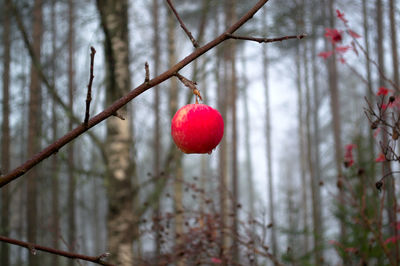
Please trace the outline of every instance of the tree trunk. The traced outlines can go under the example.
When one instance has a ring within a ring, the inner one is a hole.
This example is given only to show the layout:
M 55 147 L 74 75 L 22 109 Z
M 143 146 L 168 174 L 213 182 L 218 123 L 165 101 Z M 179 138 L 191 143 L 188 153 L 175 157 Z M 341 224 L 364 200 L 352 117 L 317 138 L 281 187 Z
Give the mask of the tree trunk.
M 229 61 L 229 93 L 231 112 L 231 117 L 232 121 L 231 128 L 232 135 L 231 146 L 231 158 L 232 166 L 231 164 L 232 184 L 232 191 L 233 201 L 231 207 L 231 211 L 233 215 L 233 230 L 232 247 L 232 251 L 231 255 L 233 263 L 240 263 L 240 254 L 238 244 L 236 238 L 239 237 L 238 222 L 239 217 L 238 213 L 239 195 L 238 172 L 238 162 L 237 131 L 237 88 L 236 53 L 236 43 L 232 41 L 229 45 L 228 51 L 230 56 L 228 57 Z M 228 1 L 227 19 L 230 20 L 226 23 L 231 25 L 236 19 L 236 0 L 232 1 Z
M 175 251 L 177 256 L 175 258 L 177 265 L 184 265 L 183 257 L 178 255 L 184 247 L 183 238 L 183 228 L 184 224 L 183 209 L 183 177 L 182 154 L 180 150 L 176 147 L 174 147 L 173 157 L 174 161 L 169 173 L 173 176 L 174 203 L 175 221 L 174 229 L 175 233 Z M 177 63 L 176 46 L 176 20 L 171 10 L 169 10 L 167 14 L 167 29 L 168 51 L 168 66 L 170 67 Z M 170 119 L 172 120 L 172 118 L 178 109 L 178 84 L 176 78 L 170 79 L 169 102 Z
M 391 41 L 392 57 L 391 55 L 392 60 L 393 82 L 398 86 L 400 86 L 399 67 L 398 54 L 398 50 L 397 31 L 396 19 L 395 15 L 396 9 L 395 3 L 396 4 L 395 0 L 389 0 L 389 7 L 390 29 Z
M 367 56 L 370 57 L 370 50 L 369 31 L 370 27 L 369 23 L 369 16 L 367 8 L 367 0 L 362 0 L 363 25 L 364 45 Z M 367 85 L 367 96 L 369 103 L 373 103 L 374 99 L 374 95 L 372 87 L 371 64 L 369 60 L 365 60 L 365 66 Z M 369 160 L 370 162 L 374 161 L 375 157 L 375 140 L 373 136 L 373 132 L 368 126 L 369 138 L 369 154 L 370 152 Z M 375 168 L 375 164 L 371 162 L 369 172 L 372 179 L 370 180 L 375 180 L 376 169 Z
M 323 243 L 321 241 L 322 229 L 321 225 L 322 220 L 320 216 L 320 198 L 319 183 L 317 179 L 315 168 L 315 158 L 313 155 L 314 151 L 313 146 L 313 138 L 315 138 L 312 131 L 312 126 L 311 122 L 312 116 L 313 111 L 311 107 L 311 85 L 309 79 L 309 62 L 308 58 L 309 54 L 309 49 L 307 43 L 304 43 L 303 59 L 304 65 L 304 82 L 306 91 L 305 92 L 306 118 L 305 116 L 306 134 L 308 171 L 310 180 L 311 194 L 312 217 L 313 225 L 313 237 L 314 243 L 313 247 L 314 253 L 314 265 L 321 265 L 322 259 L 322 247 Z
M 342 169 L 342 152 L 341 129 L 340 105 L 339 96 L 338 82 L 337 59 L 334 53 L 333 56 L 328 59 L 328 82 L 330 97 L 330 103 L 332 115 L 332 124 L 334 143 L 335 156 L 334 159 L 336 166 L 337 183 L 338 193 L 338 197 L 339 205 L 345 204 L 344 199 L 343 181 L 342 180 L 343 176 Z M 335 17 L 334 13 L 335 9 L 335 0 L 329 0 L 328 9 L 328 13 L 327 11 L 329 22 L 330 28 L 335 28 Z M 345 221 L 341 218 L 339 222 L 340 226 L 340 235 L 339 242 L 343 243 L 346 238 L 346 230 Z M 328 46 L 328 42 L 325 38 L 325 44 L 326 50 L 330 50 L 332 48 Z M 347 264 L 346 255 L 343 259 L 343 264 Z
M 278 256 L 278 250 L 276 236 L 276 231 L 274 203 L 273 171 L 272 166 L 272 153 L 271 130 L 270 109 L 269 80 L 269 65 L 267 45 L 263 45 L 263 52 L 262 56 L 263 62 L 263 81 L 265 89 L 265 123 L 266 145 L 266 154 L 267 176 L 267 182 L 269 218 L 270 224 L 272 225 L 271 230 L 270 241 L 272 249 L 272 253 L 274 256 Z M 264 8 L 263 24 L 264 34 L 268 33 L 267 28 L 268 27 L 266 18 L 267 16 L 267 12 Z
M 6 173 L 10 170 L 10 133 L 9 118 L 10 114 L 9 97 L 10 73 L 10 54 L 11 40 L 10 35 L 11 17 L 8 3 L 6 2 L 3 10 L 3 81 L 2 115 L 2 130 L 1 147 L 2 147 L 0 175 Z M 8 236 L 10 231 L 9 216 L 10 212 L 9 211 L 10 199 L 9 186 L 5 186 L 1 191 L 1 218 L 0 222 L 1 226 L 0 230 L 1 235 Z M 8 243 L 1 243 L 0 248 L 0 265 L 10 265 L 10 252 Z
M 313 133 L 312 138 L 309 142 L 312 155 L 314 174 L 311 182 L 312 198 L 313 220 L 315 234 L 314 239 L 314 246 L 319 250 L 321 250 L 315 258 L 317 264 L 323 263 L 323 254 L 324 232 L 322 206 L 324 205 L 321 196 L 321 191 L 320 187 L 322 180 L 322 176 L 320 164 L 320 154 L 319 150 L 320 146 L 319 111 L 320 107 L 320 97 L 319 92 L 320 86 L 318 80 L 318 75 L 316 57 L 316 39 L 313 37 L 311 44 L 311 70 L 312 78 L 313 108 L 307 107 L 312 114 L 312 127 Z M 314 22 L 312 22 L 312 32 L 315 33 L 317 28 Z
M 68 169 L 68 238 L 68 242 L 69 248 L 73 253 L 76 249 L 76 245 L 75 241 L 76 229 L 75 215 L 76 210 L 75 197 L 75 191 L 76 183 L 75 185 L 74 164 L 74 144 L 73 142 L 68 145 L 67 151 L 68 155 L 67 161 Z M 68 22 L 69 26 L 68 37 L 68 84 L 69 108 L 73 113 L 73 100 L 75 88 L 74 75 L 74 68 L 75 70 L 74 62 L 75 40 L 75 36 L 74 17 L 75 15 L 74 0 L 68 0 Z M 69 130 L 73 130 L 73 120 L 70 116 L 68 126 Z M 68 266 L 74 266 L 74 260 L 68 260 Z
M 386 72 L 385 66 L 384 55 L 384 24 L 383 19 L 382 0 L 376 0 L 376 20 L 377 34 L 376 38 L 377 48 L 376 50 L 377 54 L 377 62 L 380 70 L 379 79 L 379 87 L 387 85 L 385 83 L 384 76 Z M 395 186 L 395 182 L 393 176 L 389 175 L 386 179 L 385 186 L 387 190 L 386 199 L 386 210 L 389 220 L 389 231 L 391 236 L 397 236 L 396 217 L 396 207 Z M 390 161 L 384 161 L 382 165 L 382 176 L 388 175 L 391 171 L 391 165 Z M 386 134 L 386 130 L 382 130 L 382 144 L 385 148 L 388 144 L 388 135 Z M 392 253 L 398 262 L 398 243 L 396 242 L 395 248 Z
M 135 163 L 133 159 L 130 155 L 130 151 L 133 147 L 132 133 L 130 123 L 131 119 L 126 117 L 130 115 L 129 114 L 126 106 L 118 111 L 118 114 L 127 120 L 123 120 L 115 116 L 110 118 L 106 121 L 107 127 L 106 152 L 108 159 L 107 187 L 108 201 L 108 214 L 107 218 L 108 240 L 108 249 L 111 254 L 111 261 L 119 265 L 133 265 L 133 240 L 138 236 L 135 236 L 135 219 L 133 207 L 134 197 L 134 190 L 132 182 L 135 177 Z M 110 104 L 130 91 L 131 84 L 130 80 L 129 61 L 128 4 L 128 0 L 119 0 L 115 1 L 107 0 L 97 0 L 97 5 L 100 15 L 102 27 L 105 35 L 105 56 L 107 71 L 107 84 L 106 103 Z
M 251 140 L 251 136 L 250 132 L 251 132 L 249 107 L 248 90 L 244 87 L 241 92 L 242 94 L 244 117 L 245 130 L 244 135 L 245 143 L 246 165 L 246 169 L 247 189 L 248 198 L 249 206 L 249 219 L 251 220 L 255 218 L 255 203 L 254 180 L 253 174 L 252 163 Z M 243 84 L 250 84 L 247 75 L 243 72 Z M 244 54 L 243 57 L 243 69 L 247 69 L 247 63 Z M 252 233 L 255 233 L 254 225 Z
M 399 69 L 398 50 L 397 33 L 397 29 L 395 13 L 396 8 L 394 0 L 389 0 L 389 13 L 390 23 L 391 41 L 392 57 L 391 55 L 392 60 L 393 82 L 398 86 L 400 86 Z M 397 201 L 395 189 L 396 187 L 394 178 L 392 176 L 393 182 L 393 189 L 391 192 L 393 197 L 392 218 L 396 223 L 397 220 Z M 395 246 L 396 246 L 395 254 L 396 260 L 397 265 L 400 263 L 399 252 L 399 244 L 396 240 Z M 398 227 L 393 225 L 393 235 L 398 236 Z
M 303 116 L 304 112 L 303 107 L 304 103 L 303 96 L 303 90 L 301 80 L 302 80 L 300 47 L 296 48 L 296 70 L 297 74 L 296 77 L 297 91 L 298 117 L 299 151 L 300 173 L 301 180 L 302 200 L 302 219 L 304 235 L 303 243 L 304 247 L 304 253 L 307 253 L 309 250 L 309 238 L 308 213 L 309 207 L 307 191 L 308 185 L 306 173 L 307 171 L 305 139 L 304 118 Z
M 30 159 L 34 154 L 40 150 L 41 124 L 41 92 L 40 79 L 35 67 L 32 62 L 30 73 L 30 85 L 28 125 L 28 140 L 27 155 Z M 37 196 L 38 196 L 37 189 L 37 184 L 39 176 L 38 167 L 31 169 L 27 174 L 27 238 L 28 242 L 36 243 L 37 237 L 37 219 L 38 215 Z M 42 38 L 42 0 L 35 0 L 33 10 L 33 19 L 32 23 L 33 31 L 33 47 L 35 55 L 40 59 Z M 33 252 L 29 252 L 28 259 L 29 266 L 39 266 L 39 260 L 37 255 L 33 254 Z
M 51 200 L 52 218 L 51 216 L 52 228 L 52 248 L 59 249 L 60 224 L 59 205 L 59 169 L 58 156 L 52 156 L 51 159 L 51 183 Z M 57 73 L 56 54 L 57 41 L 56 14 L 55 4 L 56 6 L 56 0 L 51 0 L 51 31 L 52 45 L 51 74 L 52 76 L 51 81 L 54 86 L 56 82 Z M 58 138 L 58 131 L 57 120 L 58 122 L 56 107 L 57 105 L 56 100 L 53 96 L 52 103 L 52 116 L 51 120 L 52 134 L 52 139 L 54 143 Z M 52 256 L 52 265 L 57 266 L 59 265 L 59 256 Z
M 155 117 L 153 149 L 154 153 L 154 175 L 156 178 L 157 182 L 160 177 L 160 155 L 161 150 L 160 143 L 160 104 L 160 100 L 159 85 L 154 88 L 154 111 Z M 160 42 L 159 33 L 160 35 L 159 26 L 159 0 L 153 0 L 153 31 L 153 62 L 154 66 L 153 71 L 155 76 L 159 75 L 160 57 Z M 156 258 L 159 258 L 161 251 L 161 246 L 159 219 L 154 219 L 155 225 L 155 242 L 156 250 L 155 254 Z M 160 200 L 158 200 L 158 203 L 155 208 L 154 212 L 154 216 L 160 217 Z

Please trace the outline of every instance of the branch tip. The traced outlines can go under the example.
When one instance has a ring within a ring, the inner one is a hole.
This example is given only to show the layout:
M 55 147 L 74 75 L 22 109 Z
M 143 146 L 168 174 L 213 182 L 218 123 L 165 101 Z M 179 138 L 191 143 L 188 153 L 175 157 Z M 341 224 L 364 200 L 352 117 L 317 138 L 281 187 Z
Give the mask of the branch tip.
M 145 83 L 148 83 L 150 79 L 150 75 L 149 66 L 148 62 L 145 62 Z

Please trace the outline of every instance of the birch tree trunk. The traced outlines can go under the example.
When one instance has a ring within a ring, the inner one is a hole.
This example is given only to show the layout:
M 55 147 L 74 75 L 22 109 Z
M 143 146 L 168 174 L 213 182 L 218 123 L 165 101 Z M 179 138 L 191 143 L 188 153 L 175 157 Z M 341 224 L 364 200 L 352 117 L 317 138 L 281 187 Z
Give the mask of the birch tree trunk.
M 133 147 L 132 133 L 130 123 L 129 114 L 126 106 L 118 111 L 119 115 L 125 118 L 125 121 L 115 116 L 110 118 L 106 122 L 107 128 L 106 151 L 108 159 L 107 188 L 108 200 L 108 214 L 107 218 L 108 240 L 108 248 L 111 254 L 111 260 L 118 265 L 128 266 L 134 265 L 133 258 L 133 241 L 135 238 L 135 219 L 133 207 L 134 196 L 133 181 L 136 177 L 135 174 L 135 163 L 130 155 L 130 151 Z M 108 105 L 130 91 L 131 84 L 129 66 L 128 13 L 128 0 L 97 0 L 97 6 L 100 13 L 101 22 L 105 37 L 105 55 L 107 74 L 107 84 L 106 101 Z
M 274 198 L 273 178 L 272 159 L 272 152 L 271 131 L 272 131 L 270 118 L 271 116 L 270 112 L 269 75 L 269 65 L 267 45 L 263 45 L 262 49 L 263 49 L 262 59 L 263 69 L 263 79 L 265 95 L 265 120 L 266 154 L 267 176 L 267 183 L 269 215 L 270 224 L 272 224 L 270 238 L 272 250 L 272 254 L 277 256 L 278 249 L 277 251 L 276 229 L 275 219 Z M 265 35 L 268 31 L 267 29 L 268 27 L 266 17 L 267 19 L 267 12 L 265 8 L 264 14 L 262 22 Z
M 27 155 L 30 159 L 34 154 L 40 150 L 41 124 L 41 100 L 42 95 L 41 90 L 40 79 L 35 67 L 32 62 L 30 73 L 29 103 L 28 126 L 28 140 Z M 37 184 L 39 176 L 38 167 L 31 169 L 27 174 L 27 209 L 26 207 L 27 215 L 27 238 L 28 242 L 36 243 L 37 238 L 37 219 L 38 215 L 37 196 L 38 196 L 37 189 Z M 33 8 L 33 19 L 32 23 L 33 31 L 33 49 L 37 58 L 40 58 L 43 26 L 42 17 L 42 0 L 35 0 Z M 31 252 L 29 252 L 28 261 L 29 266 L 39 266 L 39 258 Z

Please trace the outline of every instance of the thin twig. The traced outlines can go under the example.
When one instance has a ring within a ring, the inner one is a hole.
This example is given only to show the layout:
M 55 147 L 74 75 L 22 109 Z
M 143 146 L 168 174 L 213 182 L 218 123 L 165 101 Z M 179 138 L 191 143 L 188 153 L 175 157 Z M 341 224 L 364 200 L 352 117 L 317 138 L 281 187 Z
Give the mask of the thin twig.
M 77 259 L 87 261 L 101 265 L 109 266 L 113 266 L 115 265 L 104 261 L 102 260 L 110 255 L 108 254 L 110 253 L 104 253 L 98 256 L 89 256 L 81 254 L 70 252 L 60 250 L 31 243 L 18 240 L 10 238 L 4 236 L 0 236 L 0 241 L 19 246 L 27 248 L 31 253 L 36 254 L 37 249 L 38 250 L 49 253 L 54 254 L 72 259 Z
M 90 69 L 90 73 L 89 82 L 87 87 L 88 87 L 86 102 L 86 110 L 85 114 L 84 125 L 87 126 L 89 118 L 90 104 L 92 99 L 91 94 L 92 88 L 92 84 L 94 77 L 93 73 L 94 63 L 94 59 L 96 51 L 94 47 L 91 47 L 91 51 L 90 58 L 91 56 Z
M 307 34 L 294 35 L 286 36 L 275 38 L 263 38 L 244 36 L 240 36 L 231 34 L 227 34 L 227 37 L 231 39 L 241 40 L 254 41 L 260 43 L 264 43 L 279 42 L 290 39 L 302 39 L 308 36 L 307 35 Z
M 196 49 L 200 47 L 198 43 L 195 39 L 191 33 L 187 28 L 177 12 L 170 0 L 167 0 L 167 2 L 169 6 L 175 15 L 180 24 L 181 28 L 182 28 L 189 38 L 193 45 Z
M 145 81 L 143 82 L 148 83 L 150 79 L 150 75 L 149 66 L 148 62 L 145 62 Z
M 176 73 L 175 76 L 187 87 L 191 89 L 193 93 L 196 97 L 196 103 L 198 103 L 198 97 L 201 100 L 203 100 L 201 96 L 200 91 L 196 88 L 197 83 L 186 78 L 178 73 Z

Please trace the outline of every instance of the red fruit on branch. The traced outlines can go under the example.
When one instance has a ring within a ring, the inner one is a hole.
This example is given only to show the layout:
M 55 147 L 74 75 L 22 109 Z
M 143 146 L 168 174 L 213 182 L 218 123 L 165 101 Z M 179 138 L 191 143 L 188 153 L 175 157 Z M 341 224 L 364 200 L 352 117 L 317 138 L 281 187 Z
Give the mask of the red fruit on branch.
M 216 110 L 205 104 L 188 104 L 179 109 L 173 117 L 171 125 L 171 135 L 176 145 L 185 153 L 211 153 L 213 149 L 217 146 L 223 137 L 224 129 L 224 122 L 220 113 Z

